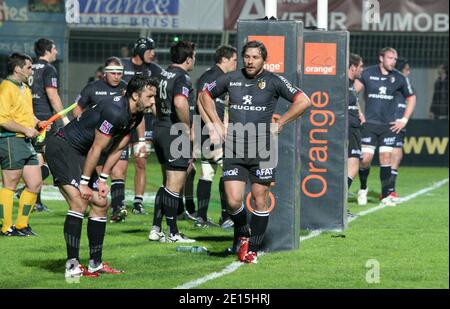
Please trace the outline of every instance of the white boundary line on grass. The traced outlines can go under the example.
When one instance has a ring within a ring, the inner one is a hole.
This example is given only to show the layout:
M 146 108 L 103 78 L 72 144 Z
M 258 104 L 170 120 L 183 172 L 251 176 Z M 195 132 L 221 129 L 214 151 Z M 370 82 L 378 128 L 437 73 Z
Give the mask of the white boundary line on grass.
M 174 288 L 175 289 L 189 289 L 194 288 L 198 286 L 207 282 L 231 273 L 235 271 L 244 264 L 240 262 L 234 262 L 229 265 L 225 267 L 222 271 L 212 273 L 201 278 L 185 283 Z M 397 204 L 401 204 L 417 197 L 423 195 L 444 185 L 449 182 L 449 179 L 445 179 L 435 183 L 431 186 L 420 190 L 401 199 Z M 380 205 L 358 213 L 356 217 L 352 217 L 348 219 L 348 223 L 352 222 L 358 218 L 377 211 L 389 206 L 385 206 L 380 204 Z M 320 230 L 313 230 L 309 235 L 300 237 L 300 242 L 319 236 L 323 232 Z

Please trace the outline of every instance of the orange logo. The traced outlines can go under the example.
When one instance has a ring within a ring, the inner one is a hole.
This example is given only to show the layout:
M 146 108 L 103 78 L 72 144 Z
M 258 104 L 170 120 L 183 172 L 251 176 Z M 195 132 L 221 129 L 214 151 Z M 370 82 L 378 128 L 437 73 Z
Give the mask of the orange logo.
M 264 68 L 270 72 L 279 73 L 284 73 L 284 66 L 285 36 L 248 36 L 248 41 L 252 41 L 254 40 L 261 41 L 265 46 L 268 52 L 268 56 Z
M 305 43 L 304 58 L 304 75 L 336 75 L 336 56 L 337 58 L 336 43 Z
M 249 192 L 246 198 L 246 205 L 247 209 L 251 212 L 255 211 L 254 210 L 251 204 L 252 197 L 252 193 L 250 192 Z M 275 198 L 272 192 L 269 192 L 270 204 L 269 209 L 268 207 L 268 212 L 270 212 L 274 209 L 275 205 Z

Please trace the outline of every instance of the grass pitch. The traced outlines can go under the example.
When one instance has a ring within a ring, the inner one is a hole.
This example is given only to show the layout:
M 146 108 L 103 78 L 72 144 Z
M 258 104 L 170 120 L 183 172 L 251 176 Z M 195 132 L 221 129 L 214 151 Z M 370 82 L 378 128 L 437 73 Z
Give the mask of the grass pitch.
M 317 237 L 303 241 L 297 251 L 270 253 L 259 257 L 257 265 L 243 265 L 231 273 L 203 283 L 194 287 L 227 289 L 232 288 L 407 288 L 449 288 L 449 240 L 448 195 L 449 187 L 448 183 L 443 186 L 395 207 L 386 208 L 359 218 L 351 223 L 346 231 L 339 233 L 324 233 Z M 221 254 L 232 242 L 232 232 L 216 228 L 199 229 L 194 227 L 191 221 L 179 221 L 180 230 L 196 240 L 198 245 L 207 247 L 213 254 L 209 255 L 176 252 L 176 244 L 150 243 L 147 238 L 153 216 L 152 203 L 146 200 L 146 208 L 149 214 L 145 216 L 129 215 L 125 224 L 107 224 L 103 260 L 127 272 L 121 275 L 103 275 L 98 278 L 82 278 L 78 284 L 69 284 L 64 280 L 65 246 L 62 230 L 67 207 L 64 201 L 49 201 L 45 203 L 52 209 L 51 213 L 32 213 L 31 226 L 41 236 L 24 238 L 0 238 L 0 288 L 158 288 L 171 289 L 221 270 L 235 261 L 235 257 Z M 407 196 L 448 177 L 448 168 L 417 168 L 401 167 L 396 191 L 402 196 Z M 353 199 L 349 198 L 349 210 L 355 213 L 378 206 L 379 185 L 378 168 L 372 168 L 369 180 L 370 198 L 367 207 L 358 207 Z M 147 193 L 156 192 L 161 182 L 160 170 L 153 157 L 149 159 Z M 220 205 L 218 189 L 218 177 L 215 178 L 209 215 L 216 223 L 220 215 Z M 80 254 L 81 262 L 86 263 L 88 256 L 88 245 L 85 219 L 83 229 Z M 379 265 L 377 282 L 370 283 L 366 279 L 371 273 L 374 263 Z M 127 189 L 132 189 L 133 166 L 131 163 L 128 175 Z M 356 192 L 359 184 L 357 179 L 350 192 Z

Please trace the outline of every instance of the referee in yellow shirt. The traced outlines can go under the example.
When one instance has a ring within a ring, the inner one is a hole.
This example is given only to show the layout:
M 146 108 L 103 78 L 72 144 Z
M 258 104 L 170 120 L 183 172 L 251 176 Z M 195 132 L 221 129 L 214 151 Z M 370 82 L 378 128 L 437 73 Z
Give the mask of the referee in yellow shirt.
M 2 187 L 0 191 L 0 219 L 4 219 L 0 235 L 7 236 L 25 236 L 36 235 L 29 226 L 29 217 L 42 183 L 42 178 L 36 153 L 32 145 L 32 138 L 36 137 L 39 133 L 35 128 L 37 121 L 33 113 L 32 100 L 32 94 L 26 83 L 32 72 L 32 60 L 30 56 L 20 53 L 13 53 L 8 59 L 7 69 L 8 77 L 0 83 L 0 162 L 2 170 Z M 19 208 L 15 226 L 13 225 L 12 214 L 14 192 L 21 177 L 25 182 L 26 186 L 19 198 Z

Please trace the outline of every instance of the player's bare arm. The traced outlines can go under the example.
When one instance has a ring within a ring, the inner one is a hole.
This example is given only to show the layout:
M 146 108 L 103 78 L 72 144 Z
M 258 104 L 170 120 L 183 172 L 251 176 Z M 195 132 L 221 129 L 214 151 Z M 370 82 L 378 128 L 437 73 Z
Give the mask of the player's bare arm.
M 302 93 L 301 94 L 297 96 L 295 100 L 291 105 L 286 113 L 282 115 L 278 122 L 278 130 L 276 133 L 280 133 L 286 124 L 287 124 L 301 116 L 311 105 L 310 99 L 309 98 L 306 94 Z
M 51 87 L 47 87 L 46 90 L 50 103 L 55 112 L 57 113 L 63 110 L 64 108 L 62 102 L 58 93 L 58 89 L 56 88 Z M 65 125 L 69 123 L 69 119 L 66 116 L 62 118 L 62 120 L 64 124 Z
M 400 119 L 398 119 L 394 122 L 390 124 L 392 124 L 391 129 L 393 132 L 398 133 L 404 128 L 405 128 L 408 121 L 411 117 L 413 112 L 416 105 L 416 97 L 417 96 L 413 95 L 406 98 L 406 102 L 407 106 L 404 113 L 403 117 Z
M 87 155 L 85 163 L 83 168 L 82 181 L 84 177 L 90 178 L 92 174 L 96 167 L 102 152 L 108 145 L 110 143 L 111 137 L 100 132 L 100 131 L 96 130 L 95 134 L 95 138 L 93 143 Z M 80 188 L 81 196 L 85 199 L 90 200 L 92 197 L 92 191 L 87 184 L 80 184 Z

